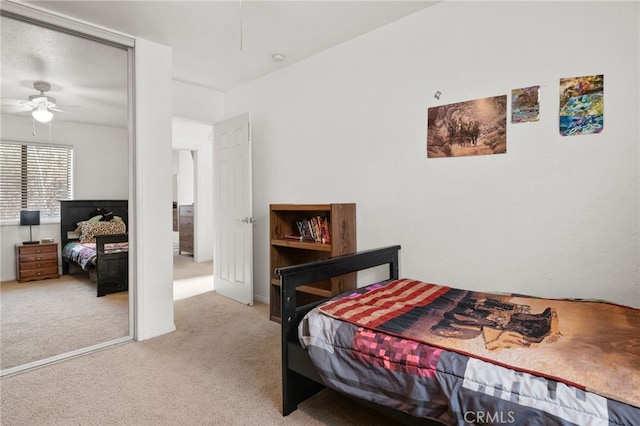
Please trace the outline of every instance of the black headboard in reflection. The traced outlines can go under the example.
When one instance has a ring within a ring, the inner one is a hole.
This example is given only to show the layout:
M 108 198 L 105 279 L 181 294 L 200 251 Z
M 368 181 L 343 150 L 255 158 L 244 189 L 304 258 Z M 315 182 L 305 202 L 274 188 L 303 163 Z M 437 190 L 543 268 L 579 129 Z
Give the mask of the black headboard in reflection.
M 113 212 L 113 215 L 121 217 L 125 223 L 128 231 L 128 200 L 60 200 L 60 218 L 61 249 L 70 241 L 68 232 L 73 232 L 77 227 L 77 223 L 89 219 L 94 216 L 98 208 L 108 212 Z M 63 274 L 68 274 L 68 264 L 63 263 Z

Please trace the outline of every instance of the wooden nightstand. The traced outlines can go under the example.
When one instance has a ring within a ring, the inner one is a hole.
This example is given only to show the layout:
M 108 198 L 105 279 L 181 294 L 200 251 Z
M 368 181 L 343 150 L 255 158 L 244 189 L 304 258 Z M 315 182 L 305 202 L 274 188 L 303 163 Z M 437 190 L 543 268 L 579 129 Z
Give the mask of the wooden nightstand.
M 58 263 L 58 243 L 23 244 L 16 244 L 16 281 L 21 282 L 51 278 L 59 278 Z

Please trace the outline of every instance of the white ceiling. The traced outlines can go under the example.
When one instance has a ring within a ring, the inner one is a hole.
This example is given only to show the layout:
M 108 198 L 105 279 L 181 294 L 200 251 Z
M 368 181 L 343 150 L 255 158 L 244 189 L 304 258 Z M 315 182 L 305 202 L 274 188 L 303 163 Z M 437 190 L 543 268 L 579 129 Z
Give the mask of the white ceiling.
M 30 111 L 22 111 L 19 106 L 15 106 L 19 100 L 28 100 L 29 96 L 40 93 L 32 87 L 35 81 L 46 81 L 52 86 L 47 95 L 55 98 L 56 102 L 65 113 L 54 112 L 54 120 L 72 121 L 121 127 L 127 127 L 127 54 L 125 50 L 61 32 L 12 19 L 2 16 L 1 21 L 1 78 L 2 112 L 28 116 Z
M 221 91 L 225 91 L 294 63 L 437 3 L 433 1 L 222 1 L 52 1 L 24 1 L 38 7 L 172 47 L 173 79 Z M 24 98 L 37 93 L 33 88 L 33 80 L 44 80 L 51 83 L 52 89 L 49 95 L 55 97 L 59 104 L 78 105 L 73 112 L 53 119 L 85 120 L 84 115 L 99 104 L 121 107 L 127 96 L 116 87 L 123 84 L 111 61 L 118 63 L 122 51 L 75 37 L 37 28 L 18 28 L 25 25 L 8 24 L 2 19 L 2 98 Z M 286 57 L 282 63 L 271 60 L 273 53 L 281 53 Z M 110 120 L 117 121 L 127 114 L 121 108 Z

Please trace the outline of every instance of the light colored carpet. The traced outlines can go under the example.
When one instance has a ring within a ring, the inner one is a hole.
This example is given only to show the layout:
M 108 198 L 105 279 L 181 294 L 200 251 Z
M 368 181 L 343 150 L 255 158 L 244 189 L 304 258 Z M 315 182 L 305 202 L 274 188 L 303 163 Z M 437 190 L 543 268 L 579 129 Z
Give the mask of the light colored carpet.
M 186 255 L 178 255 L 176 250 L 173 259 L 174 268 L 173 273 L 174 283 L 173 288 L 174 300 L 178 300 L 196 295 L 213 290 L 213 262 L 194 262 L 193 257 Z
M 263 304 L 247 307 L 210 291 L 196 296 L 183 298 L 175 302 L 176 331 L 150 340 L 124 344 L 2 379 L 1 418 L 3 426 L 24 425 L 305 425 L 392 425 L 396 423 L 332 391 L 325 391 L 302 404 L 298 410 L 285 418 L 281 413 L 280 325 L 268 320 L 268 306 Z
M 96 285 L 89 280 L 87 274 L 63 275 L 58 279 L 52 279 L 20 283 L 13 281 L 0 283 L 0 300 L 1 310 L 0 335 L 1 339 L 0 366 L 3 370 L 126 336 L 129 334 L 128 293 L 122 292 L 96 298 Z
M 195 262 L 192 256 L 186 255 L 178 255 L 174 252 L 173 261 L 173 276 L 174 282 L 180 280 L 196 277 L 208 276 L 212 276 L 213 272 L 213 262 Z
M 129 332 L 129 320 L 128 291 L 96 298 L 96 285 L 90 281 L 86 272 L 80 271 L 71 275 L 64 275 L 59 278 L 21 283 L 14 281 L 0 283 L 0 369 L 4 370 L 127 336 Z M 213 290 L 213 262 L 195 263 L 192 256 L 180 255 L 174 255 L 174 299 L 180 299 Z

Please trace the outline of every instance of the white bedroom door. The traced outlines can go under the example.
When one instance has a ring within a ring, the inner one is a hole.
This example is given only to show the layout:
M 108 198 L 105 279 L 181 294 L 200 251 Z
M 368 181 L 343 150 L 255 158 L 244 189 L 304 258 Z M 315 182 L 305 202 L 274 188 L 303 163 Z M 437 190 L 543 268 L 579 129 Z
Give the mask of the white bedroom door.
M 252 306 L 254 302 L 253 297 L 253 233 L 251 137 L 250 117 L 248 113 L 214 124 L 214 189 L 214 290 L 218 293 L 242 303 Z

